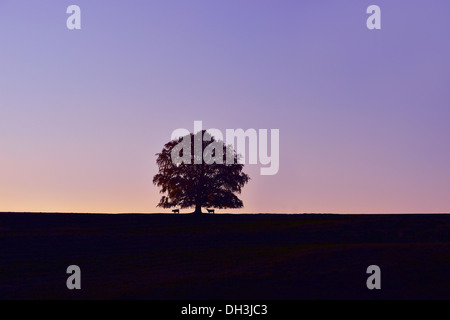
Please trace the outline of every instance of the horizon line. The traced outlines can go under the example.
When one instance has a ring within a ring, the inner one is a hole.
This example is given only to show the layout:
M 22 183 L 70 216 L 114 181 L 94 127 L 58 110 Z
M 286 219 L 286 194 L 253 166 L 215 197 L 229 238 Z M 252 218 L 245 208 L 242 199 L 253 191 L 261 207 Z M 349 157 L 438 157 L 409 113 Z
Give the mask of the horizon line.
M 300 212 L 296 213 L 280 212 L 259 212 L 237 213 L 231 213 L 227 212 L 221 213 L 210 214 L 206 212 L 202 212 L 202 214 L 209 215 L 278 215 L 346 215 L 425 215 L 432 214 L 443 215 L 450 214 L 450 212 L 401 212 L 379 213 L 369 213 L 365 212 L 359 213 L 348 213 L 326 212 Z M 183 215 L 192 214 L 192 212 L 187 212 L 183 213 L 175 214 L 171 212 L 115 212 L 80 212 L 58 211 L 0 211 L 0 214 L 78 214 L 101 215 L 149 215 L 153 214 L 168 215 Z

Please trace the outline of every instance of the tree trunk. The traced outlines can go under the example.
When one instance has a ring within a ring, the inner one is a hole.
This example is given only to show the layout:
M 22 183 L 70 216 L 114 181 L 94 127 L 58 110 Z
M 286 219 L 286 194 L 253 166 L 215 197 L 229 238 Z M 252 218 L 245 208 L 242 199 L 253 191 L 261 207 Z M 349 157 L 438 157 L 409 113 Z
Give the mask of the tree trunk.
M 202 213 L 201 209 L 201 205 L 196 205 L 194 213 L 197 214 L 201 214 Z

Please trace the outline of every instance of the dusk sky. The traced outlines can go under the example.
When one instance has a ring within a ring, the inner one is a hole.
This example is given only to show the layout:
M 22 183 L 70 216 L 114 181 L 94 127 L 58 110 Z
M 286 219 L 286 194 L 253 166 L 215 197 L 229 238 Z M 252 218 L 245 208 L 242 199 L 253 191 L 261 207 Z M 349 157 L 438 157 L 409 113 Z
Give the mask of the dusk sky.
M 0 211 L 75 212 L 171 212 L 157 207 L 161 194 L 151 179 L 157 172 L 156 155 L 178 127 L 193 130 L 194 120 L 202 120 L 204 129 L 280 129 L 280 166 L 277 175 L 260 176 L 260 165 L 245 165 L 244 170 L 252 178 L 241 194 L 244 209 L 217 211 L 236 213 L 450 213 L 450 0 L 333 1 L 236 0 L 68 1 L 0 0 Z M 368 30 L 366 8 L 373 3 L 381 7 L 381 30 Z M 81 8 L 81 30 L 68 30 L 66 8 L 74 3 Z

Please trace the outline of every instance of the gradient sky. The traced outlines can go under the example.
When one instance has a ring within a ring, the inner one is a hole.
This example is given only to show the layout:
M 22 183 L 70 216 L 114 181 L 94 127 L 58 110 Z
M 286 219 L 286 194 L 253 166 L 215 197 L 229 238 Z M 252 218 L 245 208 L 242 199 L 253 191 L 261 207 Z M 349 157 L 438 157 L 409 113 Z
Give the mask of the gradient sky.
M 160 195 L 151 178 L 157 171 L 155 155 L 178 127 L 193 130 L 193 120 L 202 120 L 205 128 L 280 129 L 280 170 L 276 176 L 259 176 L 259 165 L 244 166 L 252 179 L 242 193 L 245 208 L 230 212 L 316 212 L 359 213 L 450 212 L 450 36 L 450 0 L 334 1 L 217 0 L 94 1 L 0 0 L 0 211 L 129 212 L 167 212 L 156 208 Z M 80 5 L 82 12 L 82 31 L 69 31 L 66 27 L 66 8 L 72 4 Z M 382 12 L 382 30 L 371 31 L 366 28 L 366 8 L 372 4 L 380 5 Z

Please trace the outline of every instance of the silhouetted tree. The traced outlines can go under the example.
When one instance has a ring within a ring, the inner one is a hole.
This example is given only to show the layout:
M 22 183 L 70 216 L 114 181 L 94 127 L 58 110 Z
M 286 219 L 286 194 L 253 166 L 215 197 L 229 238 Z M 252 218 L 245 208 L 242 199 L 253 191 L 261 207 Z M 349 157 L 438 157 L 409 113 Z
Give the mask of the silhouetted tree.
M 228 208 L 243 208 L 243 203 L 234 193 L 240 194 L 242 188 L 250 179 L 248 175 L 242 172 L 243 164 L 237 163 L 239 157 L 230 146 L 226 146 L 222 141 L 216 139 L 204 130 L 166 143 L 161 153 L 157 153 L 157 164 L 160 171 L 153 177 L 153 183 L 161 188 L 160 193 L 164 194 L 159 202 L 158 207 L 169 208 L 178 206 L 182 208 L 196 207 L 194 213 L 201 213 L 201 207 Z M 184 161 L 174 161 L 174 155 L 182 157 Z M 227 155 L 232 161 L 227 162 Z

